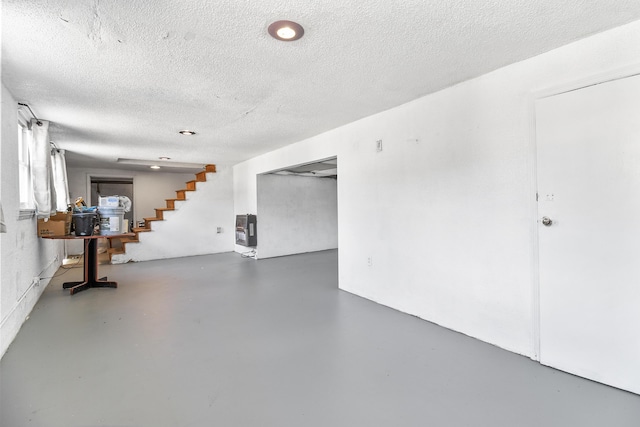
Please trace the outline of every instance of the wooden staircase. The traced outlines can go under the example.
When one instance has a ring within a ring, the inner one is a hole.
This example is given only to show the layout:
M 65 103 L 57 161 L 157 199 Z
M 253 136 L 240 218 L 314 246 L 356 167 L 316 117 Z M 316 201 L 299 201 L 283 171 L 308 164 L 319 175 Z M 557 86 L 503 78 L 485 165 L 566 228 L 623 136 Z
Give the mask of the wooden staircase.
M 166 207 L 155 209 L 156 215 L 153 217 L 144 218 L 144 227 L 133 227 L 131 231 L 136 234 L 135 236 L 127 238 L 120 239 L 121 247 L 113 247 L 108 249 L 110 261 L 112 256 L 113 255 L 126 253 L 126 245 L 132 243 L 138 243 L 140 233 L 152 232 L 151 224 L 155 221 L 163 221 L 164 219 L 163 213 L 167 211 L 171 211 L 175 210 L 175 201 L 185 201 L 187 192 L 196 191 L 196 182 L 202 182 L 206 181 L 206 173 L 216 173 L 216 166 L 208 163 L 202 171 L 195 174 L 196 179 L 186 182 L 186 188 L 182 189 L 176 191 L 176 198 L 169 199 L 165 199 Z M 110 242 L 115 239 L 109 239 Z

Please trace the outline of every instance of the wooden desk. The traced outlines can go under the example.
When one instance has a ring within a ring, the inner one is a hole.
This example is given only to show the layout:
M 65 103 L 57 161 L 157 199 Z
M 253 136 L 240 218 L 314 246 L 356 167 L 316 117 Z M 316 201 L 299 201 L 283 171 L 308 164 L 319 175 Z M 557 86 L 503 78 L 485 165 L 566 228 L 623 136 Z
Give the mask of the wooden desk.
M 71 295 L 90 288 L 101 287 L 117 288 L 117 282 L 111 281 L 107 281 L 105 277 L 98 279 L 98 268 L 97 239 L 102 238 L 108 238 L 106 239 L 129 237 L 135 236 L 135 233 L 124 233 L 126 234 L 108 235 L 76 236 L 77 235 L 52 236 L 42 236 L 43 238 L 54 239 L 60 239 L 71 240 L 80 239 L 84 240 L 84 280 L 79 282 L 67 282 L 63 284 L 63 289 L 69 289 Z

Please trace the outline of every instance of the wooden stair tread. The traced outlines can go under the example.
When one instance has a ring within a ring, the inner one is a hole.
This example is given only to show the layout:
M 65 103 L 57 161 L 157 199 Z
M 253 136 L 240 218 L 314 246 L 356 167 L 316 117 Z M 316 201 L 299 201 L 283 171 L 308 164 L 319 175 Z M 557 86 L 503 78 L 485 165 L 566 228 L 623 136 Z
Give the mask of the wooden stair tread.
M 148 228 L 136 227 L 132 229 L 132 232 L 136 233 L 143 232 L 148 232 L 152 231 L 152 230 Z
M 162 221 L 163 219 L 155 217 L 151 218 L 143 218 L 144 221 Z
M 215 173 L 216 171 L 216 166 L 213 164 L 209 164 L 205 166 L 205 172 L 210 172 Z
M 124 252 L 125 251 L 121 248 L 109 248 L 108 251 L 109 254 L 112 255 L 119 254 L 123 254 Z
M 155 208 L 156 213 L 156 217 L 159 219 L 164 220 L 164 212 L 176 210 L 175 209 L 171 207 L 167 207 L 165 208 Z

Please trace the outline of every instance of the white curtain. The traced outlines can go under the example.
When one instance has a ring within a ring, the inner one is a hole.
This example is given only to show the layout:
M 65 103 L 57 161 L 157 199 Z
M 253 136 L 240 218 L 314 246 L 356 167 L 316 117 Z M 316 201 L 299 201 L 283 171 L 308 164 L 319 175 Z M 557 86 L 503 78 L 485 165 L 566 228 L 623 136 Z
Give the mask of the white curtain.
M 52 160 L 53 182 L 53 186 L 55 190 L 56 197 L 55 202 L 55 210 L 60 211 L 66 211 L 70 201 L 68 188 L 68 184 L 65 152 L 64 150 L 54 149 L 51 153 Z
M 5 233 L 7 232 L 6 227 L 1 201 L 0 204 L 0 233 Z
M 31 176 L 34 195 L 35 211 L 38 218 L 46 218 L 50 217 L 53 205 L 52 200 L 52 191 L 55 191 L 51 185 L 52 167 L 49 137 L 48 127 L 49 129 L 49 121 L 40 121 L 39 125 L 35 119 L 31 121 L 32 137 L 29 142 L 29 152 L 31 171 Z

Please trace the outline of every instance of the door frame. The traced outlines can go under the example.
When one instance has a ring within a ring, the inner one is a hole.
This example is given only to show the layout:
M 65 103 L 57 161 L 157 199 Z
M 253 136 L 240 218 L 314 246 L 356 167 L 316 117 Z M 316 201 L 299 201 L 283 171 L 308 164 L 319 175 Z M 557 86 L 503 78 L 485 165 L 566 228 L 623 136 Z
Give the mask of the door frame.
M 531 359 L 540 361 L 540 302 L 539 251 L 539 219 L 537 193 L 537 148 L 536 121 L 536 101 L 546 98 L 600 84 L 635 76 L 640 74 L 640 62 L 632 65 L 594 74 L 581 78 L 554 85 L 547 88 L 530 92 L 527 101 L 527 115 L 529 119 L 529 165 L 530 195 L 531 229 L 532 243 L 531 247 L 532 273 L 532 304 L 531 308 L 532 328 Z
M 86 188 L 87 200 L 85 200 L 88 205 L 97 205 L 97 201 L 90 200 L 91 196 L 91 183 L 92 179 L 108 178 L 121 179 L 130 179 L 132 183 L 134 192 L 135 194 L 135 177 L 132 175 L 119 174 L 107 173 L 87 173 L 86 178 Z

